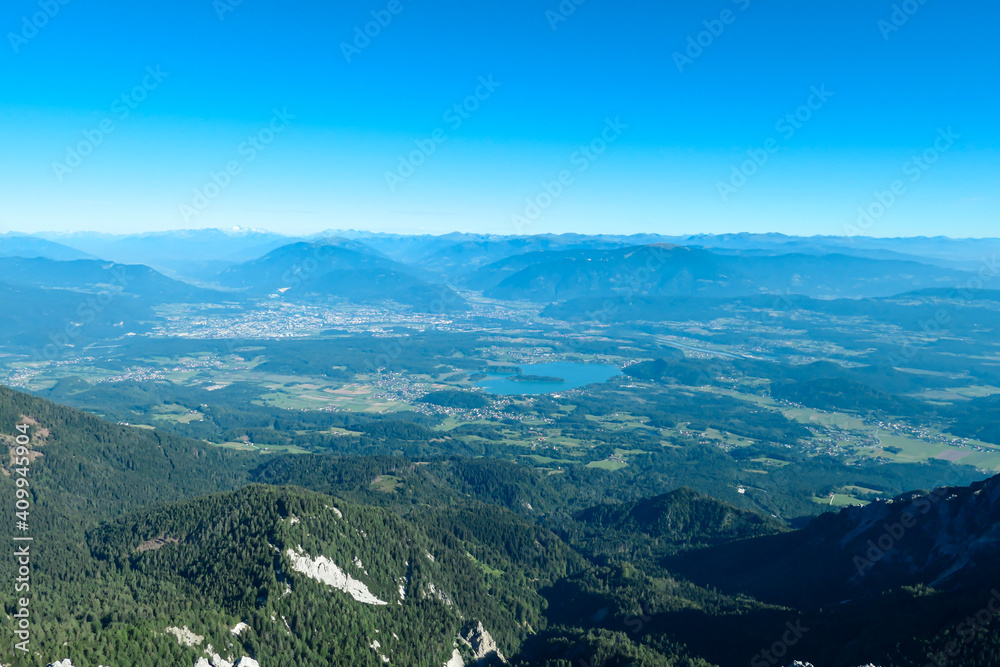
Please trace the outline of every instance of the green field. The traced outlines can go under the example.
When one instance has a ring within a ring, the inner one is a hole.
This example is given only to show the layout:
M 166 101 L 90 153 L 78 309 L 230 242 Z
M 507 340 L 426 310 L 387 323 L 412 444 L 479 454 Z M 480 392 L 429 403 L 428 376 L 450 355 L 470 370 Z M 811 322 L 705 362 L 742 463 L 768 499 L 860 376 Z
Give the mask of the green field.
M 261 454 L 274 454 L 278 453 L 285 454 L 308 454 L 311 452 L 296 446 L 283 446 L 250 444 L 243 441 L 232 441 L 220 443 L 214 443 L 206 441 L 209 444 L 220 447 L 230 449 L 253 452 L 257 452 Z
M 391 412 L 408 409 L 402 402 L 376 399 L 372 396 L 378 391 L 373 387 L 347 388 L 324 387 L 310 383 L 296 383 L 290 385 L 272 385 L 255 402 L 261 405 L 285 409 L 306 410 L 316 410 L 326 408 L 333 408 L 346 411 L 376 413 Z
M 927 390 L 915 395 L 917 399 L 951 402 L 963 401 L 971 399 L 991 396 L 1000 393 L 1000 388 L 988 385 L 971 385 L 962 387 L 950 387 L 945 389 Z
M 862 431 L 870 429 L 863 420 L 847 414 L 836 412 L 828 412 L 807 408 L 785 408 L 780 411 L 788 418 L 807 425 L 827 427 L 835 427 L 845 430 L 851 430 Z
M 470 560 L 474 563 L 488 576 L 497 578 L 503 576 L 504 572 L 501 570 L 490 566 L 477 559 L 470 553 L 466 552 L 466 554 Z
M 599 461 L 593 461 L 587 464 L 585 467 L 614 471 L 627 467 L 627 457 L 638 455 L 647 454 L 642 450 L 628 450 L 616 448 L 611 458 Z
M 751 459 L 752 462 L 764 465 L 764 466 L 774 468 L 782 468 L 791 464 L 787 461 L 765 457 L 759 457 L 757 458 Z
M 869 502 L 851 495 L 841 494 L 834 494 L 833 496 L 819 497 L 814 497 L 812 501 L 822 505 L 836 507 L 846 507 L 856 505 L 867 505 Z
M 750 446 L 756 443 L 754 440 L 726 432 L 722 432 L 713 428 L 709 428 L 704 431 L 703 436 L 712 440 L 720 441 L 732 446 L 743 447 Z
M 881 494 L 882 492 L 877 490 L 858 486 L 852 486 L 854 485 L 844 487 L 844 491 L 846 491 L 850 494 Z
M 561 463 L 568 464 L 577 463 L 576 461 L 565 459 L 559 459 L 537 455 L 521 455 L 525 458 L 529 458 L 539 464 L 544 465 L 554 463 Z
M 878 435 L 882 448 L 868 448 L 860 450 L 870 455 L 881 457 L 900 463 L 917 463 L 936 458 L 962 465 L 967 465 L 1000 472 L 1000 450 L 985 443 L 969 443 L 971 445 L 989 449 L 990 451 L 981 452 L 973 450 L 972 446 L 966 447 L 957 447 L 945 443 L 931 442 L 898 435 Z M 886 447 L 899 448 L 899 452 L 887 451 Z
M 588 463 L 585 467 L 612 471 L 616 471 L 626 467 L 628 463 L 620 461 L 603 460 L 601 461 L 596 461 Z
M 198 411 L 190 410 L 184 406 L 172 404 L 170 405 L 157 406 L 153 408 L 153 419 L 184 424 L 188 424 L 195 421 L 200 421 L 204 419 L 204 414 Z
M 373 480 L 370 487 L 373 490 L 384 493 L 393 493 L 403 486 L 403 481 L 401 478 L 389 475 L 380 475 Z

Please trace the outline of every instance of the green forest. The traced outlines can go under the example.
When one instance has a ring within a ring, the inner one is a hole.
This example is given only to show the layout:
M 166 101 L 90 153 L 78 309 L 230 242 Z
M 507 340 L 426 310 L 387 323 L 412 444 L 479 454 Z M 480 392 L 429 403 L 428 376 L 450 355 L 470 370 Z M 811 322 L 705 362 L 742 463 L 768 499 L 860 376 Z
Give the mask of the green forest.
M 220 448 L 168 432 L 115 425 L 42 399 L 0 389 L 0 421 L 27 429 L 32 443 L 30 531 L 34 538 L 31 578 L 31 653 L 14 657 L 20 665 L 47 665 L 58 656 L 79 665 L 194 665 L 201 659 L 252 657 L 263 665 L 383 664 L 444 665 L 456 649 L 466 660 L 505 661 L 512 665 L 726 665 L 755 656 L 789 619 L 824 626 L 823 632 L 805 636 L 789 655 L 829 650 L 836 638 L 856 632 L 859 621 L 902 599 L 918 613 L 901 625 L 883 622 L 881 632 L 844 647 L 839 665 L 866 654 L 886 665 L 903 665 L 954 631 L 929 632 L 912 623 L 923 614 L 937 623 L 943 607 L 958 620 L 993 575 L 954 591 L 907 587 L 886 590 L 837 610 L 740 591 L 741 584 L 698 568 L 714 550 L 766 553 L 769 540 L 798 536 L 783 521 L 684 488 L 724 477 L 725 468 L 701 468 L 710 460 L 695 443 L 687 453 L 641 457 L 653 461 L 611 485 L 608 472 L 579 467 L 554 476 L 539 468 L 487 458 L 440 456 L 420 460 L 398 455 L 340 457 L 334 453 L 270 456 Z M 989 632 L 992 620 L 962 646 L 964 665 L 990 665 L 1000 648 Z M 306 572 L 306 563 L 328 562 L 379 603 L 364 602 Z M 420 427 L 416 431 L 371 429 L 373 439 L 418 438 Z M 5 465 L 0 492 L 14 502 L 16 473 Z M 13 637 L 17 600 L 5 595 L 6 633 Z M 681 472 L 693 455 L 701 473 Z M 15 562 L 5 559 L 8 581 L 14 578 Z M 724 646 L 713 640 L 720 632 L 729 637 Z

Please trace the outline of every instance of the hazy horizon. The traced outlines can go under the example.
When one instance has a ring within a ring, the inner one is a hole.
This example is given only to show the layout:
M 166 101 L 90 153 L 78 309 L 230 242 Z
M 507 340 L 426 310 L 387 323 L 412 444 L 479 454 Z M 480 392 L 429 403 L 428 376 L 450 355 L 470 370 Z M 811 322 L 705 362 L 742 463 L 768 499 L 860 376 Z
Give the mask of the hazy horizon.
M 878 240 L 941 239 L 957 241 L 967 240 L 978 241 L 1000 239 L 1000 236 L 954 236 L 945 234 L 898 236 L 817 234 L 812 235 L 777 232 L 736 231 L 712 233 L 697 231 L 679 231 L 671 233 L 655 232 L 601 231 L 583 232 L 544 232 L 520 234 L 500 234 L 457 229 L 431 231 L 415 230 L 379 230 L 359 228 L 332 229 L 322 228 L 292 234 L 277 228 L 235 226 L 231 227 L 184 227 L 169 229 L 132 232 L 109 232 L 92 229 L 66 231 L 54 230 L 41 230 L 32 232 L 13 229 L 0 232 L 0 236 L 32 236 L 42 238 L 51 238 L 81 236 L 101 236 L 118 237 L 149 236 L 214 231 L 238 235 L 244 233 L 260 233 L 295 238 L 314 239 L 337 234 L 359 234 L 409 236 L 427 236 L 442 237 L 452 235 L 476 235 L 500 237 L 523 237 L 552 235 L 561 236 L 606 236 L 611 237 L 658 236 L 673 238 L 743 236 L 766 236 L 807 239 L 814 238 L 838 238 L 860 240 Z

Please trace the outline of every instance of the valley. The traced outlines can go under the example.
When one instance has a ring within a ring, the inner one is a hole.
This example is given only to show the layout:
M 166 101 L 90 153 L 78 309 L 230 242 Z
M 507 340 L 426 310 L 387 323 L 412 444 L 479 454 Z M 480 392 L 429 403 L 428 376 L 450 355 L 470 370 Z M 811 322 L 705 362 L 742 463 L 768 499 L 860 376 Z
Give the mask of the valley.
M 361 664 L 501 664 L 561 666 L 581 651 L 654 665 L 722 665 L 749 659 L 768 647 L 755 638 L 794 617 L 825 625 L 827 637 L 850 632 L 850 617 L 823 604 L 769 595 L 759 582 L 712 577 L 685 554 L 768 549 L 767 542 L 815 532 L 839 512 L 876 511 L 907 493 L 978 484 L 1000 473 L 1000 436 L 994 421 L 1000 376 L 995 328 L 1000 321 L 1000 294 L 983 290 L 969 297 L 934 291 L 876 295 L 856 281 L 852 296 L 771 295 L 752 285 L 746 295 L 675 295 L 681 266 L 668 259 L 650 269 L 642 254 L 663 258 L 659 245 L 623 251 L 605 248 L 557 251 L 560 277 L 567 262 L 598 261 L 585 296 L 578 286 L 547 303 L 499 294 L 512 274 L 548 271 L 549 256 L 482 259 L 472 277 L 409 268 L 429 285 L 455 283 L 453 306 L 430 307 L 402 277 L 378 299 L 355 285 L 325 293 L 176 287 L 155 276 L 106 300 L 135 314 L 136 327 L 93 328 L 93 321 L 54 355 L 18 338 L 7 339 L 0 356 L 2 384 L 24 393 L 4 396 L 24 416 L 77 408 L 104 421 L 79 421 L 82 440 L 57 427 L 66 451 L 41 448 L 46 494 L 69 494 L 81 509 L 110 496 L 124 512 L 97 513 L 72 540 L 88 540 L 74 558 L 139 616 L 89 617 L 74 599 L 84 582 L 66 572 L 45 569 L 42 581 L 63 592 L 45 602 L 65 620 L 57 634 L 109 661 L 122 661 L 106 633 L 129 630 L 131 646 L 182 664 L 256 659 L 260 665 L 320 664 L 334 654 Z M 149 477 L 157 491 L 123 494 L 131 464 L 117 472 L 125 452 L 79 449 L 90 431 L 108 428 L 153 455 L 163 438 L 204 467 L 183 490 Z M 403 272 L 405 253 L 387 264 L 361 242 L 330 238 L 284 246 L 226 276 L 279 276 L 319 254 L 333 263 Z M 881 639 L 869 637 L 839 658 L 824 642 L 802 638 L 802 656 L 848 667 L 873 659 L 892 665 Z M 82 494 L 57 460 L 85 453 L 109 481 Z M 47 294 L 94 299 L 109 289 L 102 281 L 67 291 L 62 266 Z M 146 597 L 167 589 L 214 612 L 196 615 Z M 246 517 L 226 522 L 232 534 L 199 533 L 215 511 Z M 892 596 L 935 596 L 964 605 L 953 589 L 912 590 L 895 586 Z M 928 329 L 925 318 L 948 307 L 953 328 Z M 614 286 L 636 266 L 651 274 L 623 289 Z M 372 543 L 353 542 L 339 522 L 356 523 Z M 317 623 L 349 624 L 340 640 L 317 630 Z M 723 650 L 705 638 L 721 628 L 735 641 Z M 876 612 L 866 593 L 852 602 L 862 615 Z M 203 639 L 163 639 L 166 625 Z M 246 564 L 226 574 L 210 564 L 221 560 Z M 899 270 L 868 259 L 868 273 Z M 354 596 L 333 604 L 324 588 Z M 285 633 L 296 657 L 280 657 Z M 897 641 L 923 641 L 902 629 Z M 413 632 L 427 637 L 414 653 Z M 466 260 L 477 243 L 464 241 Z M 134 582 L 122 568 L 142 572 Z

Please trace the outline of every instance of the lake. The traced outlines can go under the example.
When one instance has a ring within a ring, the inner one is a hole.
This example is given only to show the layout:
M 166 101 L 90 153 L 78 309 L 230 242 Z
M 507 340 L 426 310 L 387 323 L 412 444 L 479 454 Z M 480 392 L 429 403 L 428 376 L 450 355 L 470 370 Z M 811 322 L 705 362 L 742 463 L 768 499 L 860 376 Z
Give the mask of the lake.
M 606 364 L 576 363 L 568 362 L 554 362 L 549 363 L 520 365 L 521 376 L 537 376 L 540 380 L 512 380 L 509 373 L 491 377 L 476 383 L 490 393 L 500 395 L 543 394 L 575 389 L 590 384 L 604 382 L 622 373 L 617 366 Z M 544 378 L 562 378 L 564 382 L 545 381 Z

